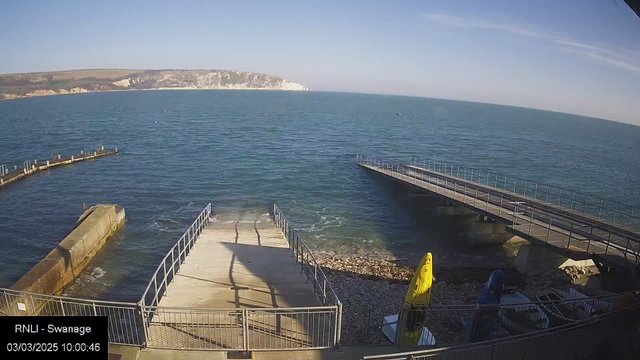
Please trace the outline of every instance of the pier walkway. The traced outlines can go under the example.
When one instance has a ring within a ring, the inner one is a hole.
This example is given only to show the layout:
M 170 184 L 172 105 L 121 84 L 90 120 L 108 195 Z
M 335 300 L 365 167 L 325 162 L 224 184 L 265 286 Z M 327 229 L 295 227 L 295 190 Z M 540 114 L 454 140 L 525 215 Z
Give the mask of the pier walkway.
M 33 174 L 39 171 L 45 170 L 54 167 L 64 165 L 68 165 L 76 162 L 93 159 L 104 156 L 118 154 L 118 148 L 110 149 L 105 149 L 104 146 L 98 146 L 95 150 L 87 151 L 83 151 L 78 155 L 74 155 L 64 158 L 59 155 L 50 160 L 46 160 L 38 162 L 38 160 L 24 162 L 22 167 L 15 166 L 13 170 L 11 170 L 5 165 L 0 165 L 0 187 L 4 186 Z
M 141 301 L 145 314 L 145 330 L 148 347 L 172 349 L 257 350 L 311 349 L 329 348 L 338 345 L 341 305 L 322 270 L 305 244 L 294 232 L 278 208 L 274 205 L 274 216 L 263 215 L 229 221 L 212 221 L 210 204 L 165 257 L 149 283 Z
M 602 199 L 591 197 L 592 205 L 588 205 L 589 195 L 585 201 L 578 199 L 577 193 L 566 192 L 562 197 L 562 190 L 549 192 L 549 186 L 543 187 L 531 182 L 513 181 L 496 174 L 481 174 L 463 168 L 444 165 L 438 162 L 415 160 L 409 165 L 398 165 L 365 157 L 357 156 L 358 165 L 406 184 L 411 185 L 443 198 L 448 201 L 468 207 L 476 212 L 489 218 L 506 224 L 507 231 L 533 242 L 543 245 L 556 252 L 575 260 L 591 259 L 606 266 L 630 269 L 640 264 L 640 219 L 632 207 L 628 213 L 605 207 Z M 571 206 L 564 206 L 568 194 L 571 201 Z

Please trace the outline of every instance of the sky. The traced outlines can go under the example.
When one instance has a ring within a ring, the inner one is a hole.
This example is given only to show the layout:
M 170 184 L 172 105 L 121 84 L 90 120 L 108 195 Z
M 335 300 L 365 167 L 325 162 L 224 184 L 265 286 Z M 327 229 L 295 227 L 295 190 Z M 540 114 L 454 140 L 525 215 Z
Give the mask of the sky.
M 0 73 L 9 73 L 91 68 L 125 68 L 148 69 L 176 68 L 235 69 L 271 74 L 320 90 L 410 95 L 503 104 L 573 113 L 640 125 L 640 18 L 621 0 L 453 1 L 224 1 L 4 1 L 0 2 Z

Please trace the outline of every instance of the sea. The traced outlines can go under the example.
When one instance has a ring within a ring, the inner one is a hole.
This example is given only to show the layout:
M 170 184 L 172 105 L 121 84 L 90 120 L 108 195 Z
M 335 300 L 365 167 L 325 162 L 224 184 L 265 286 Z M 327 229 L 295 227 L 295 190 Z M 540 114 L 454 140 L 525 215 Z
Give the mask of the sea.
M 466 263 L 490 261 L 503 249 L 469 247 L 461 237 L 464 229 L 431 214 L 410 191 L 355 165 L 357 153 L 406 164 L 412 155 L 532 180 L 640 206 L 640 126 L 561 113 L 480 103 L 413 97 L 345 93 L 232 90 L 164 90 L 75 94 L 0 101 L 0 163 L 12 168 L 26 160 L 46 160 L 57 154 L 70 155 L 97 146 L 118 147 L 119 154 L 41 172 L 0 189 L 0 287 L 10 287 L 72 230 L 84 207 L 98 203 L 117 203 L 126 209 L 126 224 L 100 251 L 88 267 L 64 293 L 70 296 L 137 302 L 159 262 L 204 207 L 211 202 L 216 221 L 246 221 L 268 212 L 276 202 L 306 242 L 316 250 L 339 255 L 389 253 L 400 258 L 405 253 L 434 252 L 434 263 Z

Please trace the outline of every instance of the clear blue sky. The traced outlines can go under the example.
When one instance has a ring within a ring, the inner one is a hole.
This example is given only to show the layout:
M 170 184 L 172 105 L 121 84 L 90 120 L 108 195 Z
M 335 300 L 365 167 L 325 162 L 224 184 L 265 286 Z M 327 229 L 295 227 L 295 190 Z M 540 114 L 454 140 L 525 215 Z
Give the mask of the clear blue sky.
M 277 75 L 315 89 L 414 95 L 506 104 L 568 112 L 640 124 L 640 20 L 622 0 L 450 1 L 279 1 L 130 1 L 13 1 L 0 3 L 0 73 L 26 72 L 83 68 L 205 68 L 246 70 Z

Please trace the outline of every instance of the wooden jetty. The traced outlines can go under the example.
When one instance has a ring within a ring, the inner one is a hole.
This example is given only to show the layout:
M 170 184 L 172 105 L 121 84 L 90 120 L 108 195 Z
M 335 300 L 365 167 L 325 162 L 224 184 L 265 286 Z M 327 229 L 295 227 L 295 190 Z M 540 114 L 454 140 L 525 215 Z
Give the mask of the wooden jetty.
M 36 160 L 32 161 L 25 161 L 22 167 L 15 166 L 14 170 L 10 170 L 4 165 L 0 165 L 0 187 L 7 185 L 16 181 L 22 179 L 39 171 L 45 170 L 56 166 L 67 165 L 81 161 L 93 159 L 109 155 L 114 155 L 118 153 L 117 147 L 112 149 L 105 148 L 104 146 L 98 146 L 95 150 L 89 151 L 82 151 L 77 155 L 72 155 L 69 157 L 63 157 L 59 155 L 49 160 L 40 161 Z

